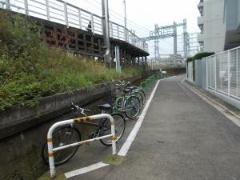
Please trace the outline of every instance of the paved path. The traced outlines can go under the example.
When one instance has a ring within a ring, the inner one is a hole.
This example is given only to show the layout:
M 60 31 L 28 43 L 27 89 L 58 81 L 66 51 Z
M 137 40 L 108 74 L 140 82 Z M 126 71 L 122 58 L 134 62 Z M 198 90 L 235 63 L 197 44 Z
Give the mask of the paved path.
M 202 100 L 182 84 L 180 82 L 181 78 L 177 77 L 169 80 L 161 81 L 139 133 L 128 154 L 125 161 L 119 166 L 110 166 L 79 176 L 71 179 L 92 180 L 240 180 L 240 128 L 227 119 L 220 113 Z

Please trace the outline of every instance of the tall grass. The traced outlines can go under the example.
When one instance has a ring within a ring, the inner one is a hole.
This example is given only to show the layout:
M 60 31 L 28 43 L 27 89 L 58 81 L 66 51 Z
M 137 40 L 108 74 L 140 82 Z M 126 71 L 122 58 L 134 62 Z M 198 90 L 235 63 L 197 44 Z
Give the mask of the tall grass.
M 29 22 L 22 18 L 17 16 L 12 16 L 5 12 L 0 12 L 0 110 L 4 110 L 17 104 L 26 105 L 24 104 L 32 105 L 36 104 L 41 97 L 49 96 L 60 92 L 71 91 L 81 88 L 91 86 L 98 83 L 120 79 L 134 76 L 140 74 L 139 70 L 134 68 L 124 69 L 122 74 L 116 73 L 115 70 L 109 69 L 93 60 L 80 58 L 70 54 L 68 54 L 59 49 L 54 48 L 50 48 L 45 44 L 40 41 L 40 31 L 36 24 Z

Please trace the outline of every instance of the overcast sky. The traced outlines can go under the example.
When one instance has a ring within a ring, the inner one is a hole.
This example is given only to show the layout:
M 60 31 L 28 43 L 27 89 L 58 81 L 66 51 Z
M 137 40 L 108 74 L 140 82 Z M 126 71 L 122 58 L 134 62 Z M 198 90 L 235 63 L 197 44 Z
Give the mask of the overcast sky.
M 143 37 L 148 35 L 150 30 L 154 30 L 154 24 L 158 24 L 160 26 L 168 25 L 173 23 L 173 21 L 180 22 L 186 17 L 188 24 L 188 32 L 199 32 L 197 24 L 197 18 L 199 14 L 197 7 L 199 0 L 126 0 L 127 4 L 127 8 L 128 26 L 129 29 L 134 29 L 139 36 Z M 123 17 L 124 13 L 123 4 L 123 0 L 109 0 L 110 18 L 118 23 L 123 24 Z M 101 0 L 69 0 L 67 1 L 73 3 L 80 7 L 91 11 L 97 14 L 101 15 Z M 161 44 L 160 43 L 161 48 L 160 49 L 161 53 L 172 53 L 172 40 L 168 39 L 169 40 L 163 40 Z M 152 45 L 150 42 L 150 48 Z

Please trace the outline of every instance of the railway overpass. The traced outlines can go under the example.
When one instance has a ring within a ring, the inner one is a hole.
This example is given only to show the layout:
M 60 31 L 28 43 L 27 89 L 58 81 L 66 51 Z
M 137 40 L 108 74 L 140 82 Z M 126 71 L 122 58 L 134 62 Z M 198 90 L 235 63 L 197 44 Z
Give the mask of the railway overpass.
M 102 17 L 98 15 L 80 8 L 76 6 L 63 1 L 51 0 L 0 0 L 0 9 L 10 11 L 15 14 L 20 14 L 23 16 L 27 16 L 28 19 L 36 21 L 41 27 L 41 37 L 49 46 L 62 48 L 72 53 L 77 55 L 95 58 L 102 62 L 105 50 L 104 45 Z M 114 64 L 116 46 L 119 51 L 121 65 L 133 65 L 145 63 L 147 62 L 147 56 L 149 56 L 147 43 L 130 30 L 119 24 L 110 21 L 110 36 L 111 48 L 112 64 Z

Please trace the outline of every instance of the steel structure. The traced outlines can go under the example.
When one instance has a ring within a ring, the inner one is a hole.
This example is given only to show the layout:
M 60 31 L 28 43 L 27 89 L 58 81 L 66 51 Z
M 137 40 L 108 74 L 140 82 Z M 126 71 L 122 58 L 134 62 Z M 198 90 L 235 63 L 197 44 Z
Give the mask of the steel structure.
M 186 40 L 185 44 L 186 44 L 185 48 L 187 47 L 187 51 L 188 56 L 192 56 L 196 54 L 201 51 L 201 49 L 200 45 L 198 41 L 198 37 L 199 33 L 188 33 L 186 34 L 187 38 L 182 38 Z M 178 51 L 179 54 L 184 53 L 185 50 L 181 51 Z M 184 45 L 184 42 L 183 43 Z
M 67 2 L 60 0 L 0 0 L 0 8 L 10 10 L 19 13 L 49 21 L 65 25 L 68 27 L 78 28 L 76 29 L 84 30 L 88 29 L 89 24 L 91 24 L 91 30 L 93 34 L 103 35 L 103 24 L 102 17 L 91 12 L 87 11 Z M 123 26 L 114 22 L 109 21 L 109 36 L 112 38 L 127 42 L 130 44 L 147 52 L 148 50 L 148 46 L 144 40 L 139 37 L 134 33 Z
M 155 59 L 158 59 L 160 55 L 159 50 L 159 41 L 162 39 L 169 38 L 173 38 L 174 50 L 174 55 L 177 56 L 177 42 L 178 33 L 177 29 L 180 27 L 182 27 L 183 31 L 184 45 L 183 44 L 184 54 L 185 59 L 188 55 L 188 45 L 189 47 L 188 39 L 187 26 L 187 22 L 185 18 L 182 23 L 178 23 L 174 22 L 173 25 L 163 26 L 159 27 L 156 23 L 154 31 L 151 31 L 148 37 L 143 38 L 144 41 L 154 41 L 154 45 Z

